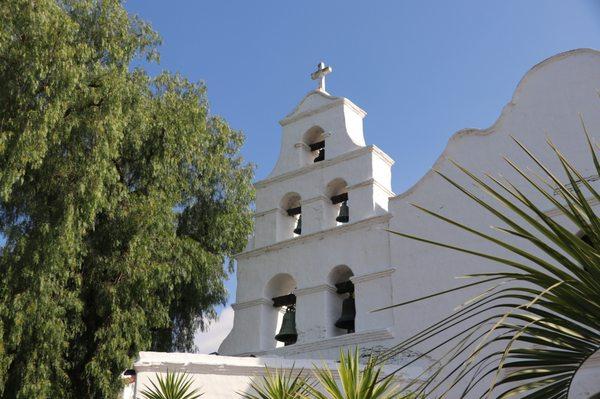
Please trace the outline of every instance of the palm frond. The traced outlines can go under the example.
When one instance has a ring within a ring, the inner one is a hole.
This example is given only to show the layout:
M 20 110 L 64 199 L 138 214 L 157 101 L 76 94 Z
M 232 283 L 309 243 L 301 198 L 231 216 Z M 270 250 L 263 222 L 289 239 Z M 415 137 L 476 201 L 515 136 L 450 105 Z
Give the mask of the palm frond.
M 151 387 L 144 387 L 147 388 L 140 393 L 146 399 L 199 399 L 203 394 L 199 392 L 199 389 L 193 389 L 193 379 L 185 373 L 176 373 L 168 371 L 164 377 L 158 373 L 156 382 L 150 379 Z
M 463 289 L 482 286 L 484 291 L 457 308 L 455 312 L 396 345 L 381 357 L 381 361 L 418 346 L 423 355 L 395 370 L 400 371 L 427 354 L 441 351 L 443 355 L 422 374 L 428 378 L 415 380 L 408 388 L 427 397 L 471 397 L 475 391 L 484 392 L 482 397 L 508 398 L 517 395 L 526 399 L 547 398 L 566 399 L 574 376 L 585 361 L 600 348 L 600 222 L 592 204 L 600 202 L 600 195 L 594 187 L 552 142 L 547 141 L 561 168 L 560 173 L 553 172 L 524 145 L 514 138 L 515 142 L 541 171 L 540 175 L 526 171 L 509 159 L 505 160 L 522 180 L 519 184 L 487 175 L 485 180 L 456 162 L 454 167 L 488 197 L 481 196 L 441 171 L 438 175 L 499 222 L 494 234 L 485 232 L 435 211 L 416 205 L 417 209 L 440 221 L 488 242 L 501 250 L 490 254 L 405 233 L 391 232 L 403 237 L 481 258 L 505 266 L 497 272 L 473 274 L 464 277 L 475 280 L 456 288 L 392 306 L 406 306 L 411 303 Z M 575 228 L 563 226 L 541 209 L 540 199 L 551 204 L 566 217 Z M 600 176 L 600 163 L 591 139 L 585 131 L 593 165 Z M 504 234 L 505 238 L 498 238 L 498 233 Z
M 250 386 L 252 392 L 237 392 L 243 399 L 300 399 L 305 398 L 309 391 L 310 382 L 303 374 L 303 369 L 295 372 L 293 368 L 286 372 L 283 370 L 276 369 L 272 371 L 267 367 L 265 367 L 265 375 L 261 377 L 252 379 Z
M 332 372 L 327 366 L 320 367 L 314 366 L 314 376 L 318 383 L 310 387 L 311 397 L 318 399 L 374 399 L 413 398 L 412 393 L 403 393 L 391 376 L 383 376 L 382 367 L 376 364 L 375 358 L 370 357 L 361 369 L 359 349 L 341 350 L 338 370 L 339 384 Z

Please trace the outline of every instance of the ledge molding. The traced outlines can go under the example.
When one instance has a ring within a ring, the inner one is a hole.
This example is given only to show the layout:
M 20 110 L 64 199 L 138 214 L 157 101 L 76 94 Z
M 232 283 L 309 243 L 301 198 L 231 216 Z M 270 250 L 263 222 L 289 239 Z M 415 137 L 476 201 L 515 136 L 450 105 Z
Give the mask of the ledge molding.
M 388 277 L 397 270 L 394 268 L 389 268 L 387 269 L 371 273 L 350 277 L 350 279 L 354 284 L 358 284 L 373 280 Z
M 310 164 L 301 168 L 283 173 L 282 174 L 267 178 L 254 183 L 254 187 L 257 189 L 265 187 L 271 184 L 271 183 L 283 181 L 309 172 L 312 170 L 316 170 L 348 160 L 353 159 L 368 153 L 372 153 L 376 155 L 391 167 L 394 163 L 393 159 L 375 145 L 369 145 L 340 155 L 336 157 L 319 162 Z
M 320 239 L 329 234 L 342 234 L 346 232 L 356 230 L 368 226 L 380 223 L 387 223 L 392 216 L 389 212 L 355 222 L 347 223 L 342 225 L 300 236 L 284 240 L 258 248 L 239 253 L 234 256 L 235 259 L 243 259 L 257 256 L 270 251 L 278 250 L 284 247 L 295 245 L 309 241 Z
M 383 329 L 379 329 L 360 332 L 322 339 L 315 342 L 299 343 L 285 347 L 276 348 L 271 350 L 247 353 L 241 355 L 270 356 L 286 356 L 334 348 L 342 346 L 352 346 L 373 341 L 385 340 L 395 338 L 389 327 Z
M 252 307 L 264 305 L 272 305 L 272 301 L 268 299 L 264 298 L 260 298 L 252 300 L 237 303 L 233 303 L 231 306 L 233 309 L 235 311 Z

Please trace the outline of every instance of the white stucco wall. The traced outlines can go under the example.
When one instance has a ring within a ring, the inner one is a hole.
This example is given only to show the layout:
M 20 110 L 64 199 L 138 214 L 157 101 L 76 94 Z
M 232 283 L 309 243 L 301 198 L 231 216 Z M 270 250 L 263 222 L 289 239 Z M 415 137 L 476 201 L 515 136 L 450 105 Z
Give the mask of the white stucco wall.
M 281 354 L 290 357 L 337 356 L 337 346 L 354 344 L 366 347 L 384 347 L 405 338 L 445 315 L 476 291 L 462 292 L 382 313 L 370 313 L 373 309 L 440 291 L 459 284 L 455 277 L 466 273 L 497 270 L 495 265 L 389 234 L 387 228 L 492 253 L 500 253 L 498 249 L 415 210 L 409 203 L 416 203 L 457 219 L 473 227 L 486 230 L 496 221 L 431 171 L 406 192 L 396 196 L 391 193 L 391 159 L 375 146 L 367 147 L 363 136 L 362 121 L 366 113 L 347 100 L 316 91 L 308 94 L 295 110 L 280 122 L 283 128 L 280 158 L 268 179 L 257 183 L 257 217 L 254 243 L 238 259 L 238 287 L 234 329 L 220 349 L 226 353 Z M 433 168 L 469 184 L 448 161 L 453 159 L 480 175 L 489 172 L 516 182 L 520 181 L 502 158 L 506 156 L 526 168 L 533 164 L 511 139 L 511 135 L 519 139 L 560 174 L 560 167 L 545 141 L 550 138 L 590 181 L 595 179 L 579 117 L 581 113 L 592 135 L 600 131 L 600 103 L 597 92 L 600 87 L 600 52 L 583 49 L 557 55 L 533 67 L 518 84 L 513 97 L 492 126 L 484 130 L 466 129 L 454 134 Z M 269 279 L 280 273 L 292 275 L 298 291 L 297 325 L 299 332 L 299 343 L 285 348 L 274 348 L 271 302 L 262 292 Z M 336 338 L 328 333 L 333 316 L 328 300 L 331 287 L 326 274 L 337 265 L 348 265 L 356 276 L 380 276 L 357 281 L 357 331 L 350 336 Z M 327 200 L 326 185 L 335 178 L 342 178 L 356 191 L 349 197 L 355 217 L 347 226 L 335 227 L 336 210 Z M 280 208 L 280 199 L 290 191 L 300 194 L 303 213 L 303 237 L 281 234 L 290 227 L 280 223 L 285 211 Z M 326 138 L 326 161 L 313 165 L 297 154 L 307 149 L 298 144 L 306 131 L 315 126 L 322 128 Z M 248 339 L 246 331 L 257 331 L 260 338 Z M 547 211 L 560 221 L 561 216 L 547 205 Z M 538 195 L 525 191 L 543 203 Z
M 311 376 L 311 368 L 315 365 L 329 368 L 336 379 L 338 378 L 336 362 L 321 360 L 287 360 L 279 358 L 266 358 L 232 357 L 183 353 L 173 353 L 141 352 L 139 358 L 134 365 L 137 375 L 134 391 L 137 398 L 141 398 L 141 392 L 150 386 L 150 381 L 156 381 L 158 374 L 163 376 L 168 372 L 186 372 L 193 380 L 193 388 L 198 390 L 204 394 L 201 398 L 212 399 L 230 399 L 239 397 L 238 393 L 251 391 L 250 384 L 253 378 L 259 378 L 263 376 L 267 366 L 270 370 L 279 369 L 285 372 L 304 370 L 306 376 Z M 417 368 L 410 368 L 403 374 L 399 374 L 394 377 L 397 384 L 401 385 L 420 374 L 421 370 Z M 383 369 L 385 375 L 394 369 L 388 366 Z
M 394 270 L 391 264 L 387 229 L 389 225 L 388 200 L 391 195 L 391 167 L 394 161 L 377 147 L 365 145 L 362 122 L 366 113 L 350 101 L 317 90 L 309 93 L 294 111 L 280 122 L 283 128 L 280 157 L 273 171 L 266 180 L 257 182 L 255 235 L 246 251 L 236 257 L 238 264 L 234 328 L 218 350 L 223 354 L 281 354 L 299 357 L 307 355 L 337 357 L 339 346 L 379 342 L 393 339 L 393 311 L 370 313 L 375 307 L 388 306 L 394 302 L 391 278 Z M 357 313 L 355 334 L 339 338 L 344 333 L 333 326 L 340 314 L 342 299 L 335 291 L 332 270 L 342 266 L 349 268 L 354 279 Z M 282 314 L 272 306 L 272 297 L 290 293 L 290 288 L 272 291 L 273 281 L 277 284 L 290 285 L 297 298 L 296 311 L 298 342 L 291 348 L 277 348 L 275 338 Z M 308 145 L 300 145 L 315 129 L 321 131 L 325 141 L 325 160 L 317 163 L 307 162 Z M 347 191 L 351 222 L 341 226 L 336 221 L 340 205 L 333 205 L 329 197 Z M 295 221 L 286 212 L 290 197 L 302 207 L 302 235 L 296 238 L 292 232 Z M 248 337 L 248 331 L 256 332 Z
M 432 171 L 437 170 L 472 188 L 473 184 L 449 162 L 454 160 L 480 176 L 486 173 L 506 178 L 515 184 L 558 221 L 567 226 L 569 222 L 538 194 L 531 191 L 503 159 L 505 155 L 525 169 L 539 170 L 511 138 L 513 136 L 523 143 L 558 175 L 562 177 L 562 168 L 546 142 L 549 138 L 595 186 L 598 182 L 579 118 L 581 113 L 590 133 L 597 138 L 600 131 L 600 102 L 597 91 L 600 87 L 600 53 L 592 50 L 577 50 L 555 56 L 537 65 L 528 72 L 518 85 L 513 97 L 493 126 L 483 130 L 465 129 L 452 136 L 446 148 L 433 167 L 417 184 L 406 192 L 390 199 L 391 230 L 404 232 L 495 255 L 512 256 L 487 242 L 414 209 L 410 204 L 416 203 L 492 235 L 506 236 L 489 228 L 500 223 Z M 393 276 L 394 298 L 401 302 L 444 290 L 465 283 L 453 277 L 476 272 L 495 271 L 505 266 L 391 235 L 390 256 L 396 271 Z M 395 334 L 398 338 L 410 336 L 424 327 L 450 313 L 455 307 L 483 289 L 479 288 L 468 291 L 461 291 L 394 310 L 396 325 Z M 600 382 L 595 386 L 600 392 Z
M 207 397 L 221 398 L 247 386 L 249 376 L 260 372 L 264 364 L 274 365 L 284 360 L 268 360 L 272 357 L 291 359 L 336 359 L 340 347 L 357 345 L 367 350 L 378 351 L 402 340 L 446 315 L 478 290 L 463 291 L 383 312 L 372 313 L 373 310 L 451 288 L 459 284 L 455 277 L 474 272 L 496 271 L 501 266 L 392 235 L 387 230 L 404 232 L 492 254 L 507 255 L 489 244 L 415 210 L 409 203 L 416 203 L 493 235 L 498 234 L 488 227 L 497 222 L 432 171 L 437 170 L 468 186 L 473 187 L 450 163 L 451 158 L 479 175 L 489 172 L 497 177 L 504 176 L 518 185 L 521 181 L 501 157 L 506 156 L 525 168 L 537 169 L 510 137 L 515 136 L 561 176 L 560 167 L 545 141 L 550 138 L 595 186 L 600 182 L 592 165 L 579 119 L 580 113 L 593 137 L 600 137 L 600 51 L 581 49 L 557 55 L 533 67 L 518 84 L 513 97 L 492 126 L 484 130 L 466 129 L 456 133 L 432 168 L 414 187 L 399 195 L 393 194 L 391 184 L 392 161 L 381 149 L 365 144 L 362 121 L 366 113 L 349 100 L 318 91 L 310 92 L 282 122 L 282 141 L 279 160 L 268 178 L 257 183 L 255 233 L 246 251 L 237 256 L 237 299 L 233 329 L 218 351 L 226 355 L 259 355 L 265 359 L 236 358 L 220 356 L 143 354 L 136 366 L 139 385 L 154 372 L 173 366 L 194 373 L 198 383 L 215 391 Z M 350 268 L 356 292 L 356 332 L 347 335 L 332 326 L 341 311 L 341 300 L 334 292 L 331 271 L 340 266 Z M 274 339 L 281 317 L 270 298 L 292 292 L 297 296 L 296 319 L 299 338 L 294 345 L 278 348 Z M 335 220 L 339 206 L 330 204 L 331 184 L 343 180 L 349 197 L 350 223 L 338 226 Z M 586 398 L 598 385 L 598 359 L 592 359 L 582 372 L 573 398 Z M 291 232 L 295 222 L 288 216 L 282 200 L 292 194 L 302 207 L 303 235 L 296 237 Z M 305 137 L 316 128 L 326 144 L 325 161 L 314 164 Z M 529 196 L 545 207 L 547 214 L 568 225 L 562 216 L 538 195 L 521 186 Z M 416 353 L 407 353 L 393 361 L 400 363 L 411 360 Z M 415 365 L 415 370 L 430 364 L 431 358 L 426 358 Z
M 503 176 L 518 184 L 523 182 L 501 157 L 506 156 L 525 168 L 537 169 L 533 163 L 509 136 L 514 136 L 529 148 L 545 163 L 561 176 L 561 167 L 545 141 L 550 138 L 587 178 L 595 174 L 579 118 L 581 112 L 590 133 L 600 132 L 600 102 L 597 91 L 600 87 L 600 53 L 590 50 L 578 50 L 550 58 L 530 70 L 519 84 L 512 99 L 494 125 L 484 130 L 466 129 L 455 134 L 433 168 L 472 186 L 448 161 L 452 159 L 480 175 L 489 172 L 498 177 Z M 499 253 L 498 249 L 483 241 L 460 231 L 415 210 L 409 203 L 416 203 L 493 234 L 489 226 L 498 222 L 434 173 L 429 171 L 413 188 L 390 200 L 390 211 L 394 215 L 390 222 L 391 229 L 488 252 Z M 476 271 L 495 270 L 498 266 L 475 258 L 392 236 L 391 258 L 398 262 L 394 282 L 398 300 L 405 300 L 447 288 L 455 283 L 453 277 Z M 396 319 L 409 321 L 398 326 L 398 335 L 407 336 L 451 310 L 464 299 L 465 294 L 460 293 L 427 302 L 427 312 L 418 312 L 417 306 L 396 311 Z M 531 192 L 526 185 L 520 187 L 539 204 L 547 204 L 544 208 L 552 212 L 551 206 L 540 195 Z

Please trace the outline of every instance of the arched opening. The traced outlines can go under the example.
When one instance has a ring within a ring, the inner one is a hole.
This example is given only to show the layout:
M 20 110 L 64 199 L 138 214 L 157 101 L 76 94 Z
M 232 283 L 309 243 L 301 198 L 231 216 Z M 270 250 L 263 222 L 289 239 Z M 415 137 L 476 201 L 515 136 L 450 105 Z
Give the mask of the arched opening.
M 309 162 L 319 162 L 325 160 L 325 139 L 324 130 L 318 126 L 314 126 L 305 133 L 303 137 L 303 141 L 307 146 L 309 153 Z
M 280 239 L 286 239 L 298 236 L 302 234 L 302 219 L 301 198 L 299 194 L 295 193 L 287 193 L 280 202 L 280 208 L 282 211 L 282 216 L 280 219 L 280 230 L 279 234 Z
M 327 216 L 330 224 L 334 226 L 344 224 L 350 222 L 350 214 L 349 199 L 346 180 L 339 178 L 332 180 L 327 186 L 326 191 L 327 197 L 331 200 L 331 206 Z
M 290 275 L 286 273 L 281 273 L 271 278 L 264 288 L 264 296 L 272 301 L 273 305 L 267 312 L 263 333 L 265 349 L 270 349 L 290 345 L 296 342 L 297 336 L 295 325 L 295 310 L 296 298 L 293 292 L 297 286 L 295 279 Z
M 355 332 L 355 327 L 356 307 L 354 293 L 354 286 L 350 279 L 354 275 L 351 269 L 345 265 L 338 265 L 331 270 L 328 276 L 328 283 L 335 287 L 335 292 L 331 292 L 328 298 L 328 336 L 337 336 Z

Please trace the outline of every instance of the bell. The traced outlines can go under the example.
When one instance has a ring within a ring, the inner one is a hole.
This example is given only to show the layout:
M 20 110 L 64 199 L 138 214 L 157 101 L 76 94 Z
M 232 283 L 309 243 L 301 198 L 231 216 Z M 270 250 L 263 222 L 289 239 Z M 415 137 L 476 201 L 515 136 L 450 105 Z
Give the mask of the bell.
M 296 235 L 301 235 L 302 227 L 302 217 L 303 216 L 299 215 L 295 229 L 294 228 L 293 233 L 298 234 Z
M 355 304 L 355 299 L 351 296 L 343 300 L 342 307 L 342 314 L 340 318 L 334 323 L 337 328 L 348 330 L 348 333 L 354 332 L 355 326 L 355 317 L 356 313 Z
M 314 160 L 314 163 L 316 163 L 324 160 L 325 154 L 325 150 L 326 149 L 322 148 L 318 150 L 320 151 L 319 152 L 317 156 Z
M 291 306 L 286 308 L 286 312 L 283 317 L 282 324 L 279 333 L 275 336 L 275 340 L 282 342 L 287 346 L 292 344 L 296 342 L 297 338 L 297 334 L 295 322 L 295 307 Z
M 347 201 L 343 201 L 338 215 L 336 219 L 336 221 L 340 222 L 341 223 L 348 223 L 349 221 L 349 208 L 347 204 Z

